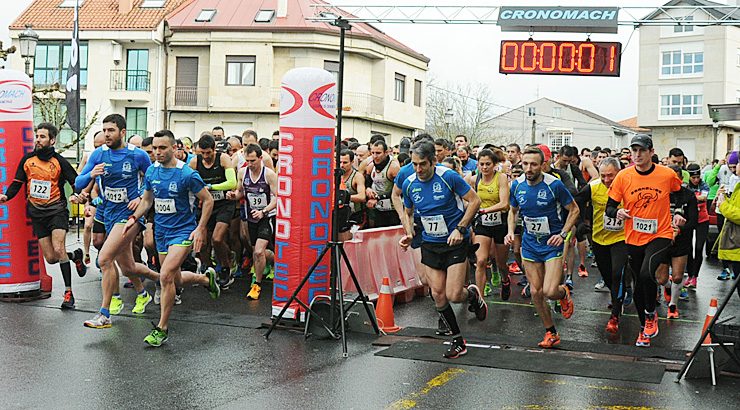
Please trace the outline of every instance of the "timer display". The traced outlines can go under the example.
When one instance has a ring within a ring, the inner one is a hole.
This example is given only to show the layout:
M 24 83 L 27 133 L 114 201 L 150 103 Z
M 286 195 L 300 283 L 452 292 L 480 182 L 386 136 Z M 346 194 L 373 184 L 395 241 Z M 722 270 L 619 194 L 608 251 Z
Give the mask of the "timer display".
M 564 75 L 593 76 L 613 76 L 618 77 L 620 73 L 621 51 L 621 43 L 615 42 L 599 42 L 539 41 L 528 40 L 524 41 L 501 41 L 499 72 L 505 74 L 541 74 Z

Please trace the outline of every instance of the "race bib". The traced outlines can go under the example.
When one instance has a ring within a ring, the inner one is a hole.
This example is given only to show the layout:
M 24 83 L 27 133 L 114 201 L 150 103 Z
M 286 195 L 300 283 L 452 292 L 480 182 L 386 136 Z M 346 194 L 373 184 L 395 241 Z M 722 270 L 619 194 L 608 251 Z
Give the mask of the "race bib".
M 265 193 L 256 194 L 252 193 L 248 193 L 247 198 L 250 208 L 254 210 L 260 210 L 264 209 L 267 205 L 267 197 Z
M 174 198 L 169 198 L 165 199 L 161 198 L 155 198 L 155 202 L 154 204 L 155 208 L 155 212 L 159 214 L 175 214 L 176 212 L 175 202 Z
M 644 219 L 636 217 L 633 217 L 633 229 L 638 232 L 649 234 L 653 234 L 657 233 L 658 222 L 657 219 Z
M 127 191 L 126 188 L 115 188 L 105 187 L 105 196 L 106 200 L 115 203 L 128 203 Z
M 526 229 L 528 233 L 540 236 L 545 235 L 550 235 L 550 231 L 549 222 L 547 217 L 528 217 L 524 216 L 524 224 Z
M 211 194 L 214 201 L 219 201 L 225 199 L 225 191 L 210 191 Z
M 503 223 L 502 218 L 502 212 L 494 212 L 481 215 L 481 224 L 484 226 L 489 226 L 489 227 L 501 225 Z
M 422 216 L 421 219 L 424 230 L 429 236 L 438 237 L 447 237 L 449 234 L 446 223 L 442 215 L 437 215 L 433 216 Z
M 49 200 L 51 191 L 51 181 L 40 180 L 32 179 L 29 188 L 29 194 L 32 198 L 39 199 Z
M 375 209 L 379 211 L 389 211 L 393 210 L 391 199 L 382 199 L 384 200 L 379 200 L 375 206 Z
M 617 218 L 612 218 L 604 214 L 603 221 L 603 226 L 606 231 L 617 232 L 623 230 L 624 226 L 624 221 Z

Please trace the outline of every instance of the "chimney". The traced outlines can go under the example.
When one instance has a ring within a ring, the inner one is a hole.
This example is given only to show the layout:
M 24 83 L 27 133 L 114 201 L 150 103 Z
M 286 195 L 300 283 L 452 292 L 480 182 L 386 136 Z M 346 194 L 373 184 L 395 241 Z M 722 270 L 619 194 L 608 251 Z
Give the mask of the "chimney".
M 134 4 L 136 0 L 118 0 L 118 10 L 119 14 L 126 14 L 130 12 L 133 8 Z
M 288 0 L 278 0 L 277 3 L 277 7 L 276 16 L 279 18 L 283 18 L 287 17 L 288 7 Z

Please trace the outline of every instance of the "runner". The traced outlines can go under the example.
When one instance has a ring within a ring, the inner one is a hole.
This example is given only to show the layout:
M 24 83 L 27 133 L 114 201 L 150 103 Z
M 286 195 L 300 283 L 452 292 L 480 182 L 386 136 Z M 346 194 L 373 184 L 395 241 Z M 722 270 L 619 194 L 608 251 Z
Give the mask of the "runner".
M 650 339 L 658 335 L 658 319 L 655 311 L 657 288 L 655 273 L 661 262 L 666 264 L 673 235 L 670 213 L 670 193 L 681 189 L 681 180 L 676 177 L 673 171 L 664 166 L 653 164 L 652 159 L 654 152 L 652 139 L 648 135 L 640 134 L 634 136 L 630 144 L 632 156 L 635 166 L 626 169 L 618 174 L 608 191 L 609 198 L 606 213 L 608 217 L 625 221 L 625 241 L 628 246 L 630 265 L 635 276 L 634 300 L 641 324 L 641 328 L 635 346 L 650 347 Z M 677 214 L 672 222 L 677 226 L 683 225 L 685 219 Z M 620 202 L 624 208 L 619 208 Z
M 437 310 L 449 328 L 453 339 L 449 348 L 443 355 L 447 358 L 456 358 L 467 353 L 466 344 L 462 336 L 452 307 L 449 302 L 463 302 L 467 300 L 474 308 L 477 320 L 485 320 L 488 310 L 481 293 L 476 285 L 465 287 L 469 242 L 470 238 L 468 227 L 473 220 L 480 206 L 480 199 L 459 174 L 444 167 L 436 167 L 435 149 L 432 143 L 424 141 L 414 144 L 412 151 L 412 162 L 416 172 L 408 177 L 403 183 L 403 199 L 407 216 L 404 220 L 405 236 L 398 242 L 405 251 L 412 243 L 415 233 L 412 222 L 414 215 L 418 215 L 422 223 L 422 262 L 427 268 L 427 281 L 431 289 Z M 463 208 L 463 200 L 468 202 L 467 209 Z
M 40 123 L 35 130 L 34 150 L 24 155 L 21 159 L 12 182 L 4 194 L 0 194 L 0 205 L 12 199 L 17 195 L 23 185 L 26 184 L 27 198 L 27 215 L 31 220 L 33 230 L 45 260 L 51 265 L 59 263 L 65 287 L 61 309 L 72 309 L 76 306 L 71 285 L 71 273 L 70 258 L 66 250 L 66 235 L 69 228 L 69 213 L 63 186 L 67 183 L 73 186 L 77 174 L 69 162 L 55 151 L 54 145 L 58 134 L 57 128 L 49 123 Z M 82 250 L 78 249 L 73 255 L 78 275 L 83 278 L 86 273 Z M 80 199 L 76 194 L 72 194 L 69 201 L 76 205 Z
M 214 201 L 200 175 L 174 156 L 176 142 L 173 134 L 168 130 L 155 132 L 153 145 L 157 162 L 147 170 L 144 180 L 144 193 L 135 211 L 128 219 L 122 230 L 124 237 L 130 230 L 137 231 L 140 218 L 147 214 L 153 204 L 155 211 L 154 223 L 156 227 L 156 246 L 161 258 L 160 282 L 162 287 L 160 321 L 144 340 L 149 346 L 158 347 L 168 340 L 168 322 L 175 299 L 176 287 L 199 284 L 207 287 L 212 299 L 218 298 L 220 294 L 215 271 L 210 268 L 202 275 L 180 270 L 181 265 L 193 249 L 197 252 L 204 243 L 207 233 L 206 229 L 213 206 Z M 201 216 L 197 224 L 194 210 L 193 195 L 202 203 Z
M 448 139 L 440 138 L 434 141 L 435 149 L 435 155 L 437 163 L 441 164 L 443 160 L 447 157 L 452 156 L 453 153 L 451 149 L 452 144 Z
M 510 180 L 516 179 L 511 177 L 511 170 L 515 165 L 519 165 L 521 161 L 521 147 L 515 143 L 510 143 L 506 148 L 507 161 L 503 170 L 510 178 Z
M 199 254 L 202 266 L 211 267 L 211 250 L 213 249 L 217 263 L 217 273 L 220 287 L 227 290 L 233 283 L 237 267 L 236 262 L 231 260 L 229 245 L 229 226 L 234 215 L 235 202 L 226 198 L 226 192 L 236 188 L 236 174 L 228 154 L 215 151 L 216 142 L 211 134 L 203 134 L 197 143 L 201 153 L 190 161 L 189 167 L 196 170 L 205 183 L 208 190 L 213 200 L 212 212 L 208 220 L 206 237 Z
M 458 146 L 456 153 L 461 162 L 462 167 L 462 171 L 464 175 L 469 175 L 477 173 L 477 160 L 472 158 L 471 157 L 471 150 L 468 145 Z
M 627 260 L 627 246 L 624 241 L 624 221 L 609 217 L 605 215 L 608 198 L 607 192 L 621 168 L 619 163 L 616 159 L 609 157 L 601 161 L 599 169 L 600 177 L 590 181 L 576 197 L 579 208 L 584 210 L 592 206 L 592 212 L 583 214 L 584 218 L 590 217 L 591 221 L 594 258 L 601 273 L 605 285 L 611 292 L 611 315 L 606 326 L 606 331 L 613 334 L 618 332 L 620 318 L 623 312 L 624 299 L 626 294 L 625 283 L 625 267 Z
M 242 135 L 242 150 L 235 153 L 232 157 L 232 161 L 236 167 L 237 171 L 247 167 L 246 157 L 247 155 L 247 146 L 250 144 L 255 144 L 259 146 L 257 133 L 253 130 L 245 130 Z M 275 169 L 272 159 L 269 155 L 263 155 L 262 159 L 264 166 L 274 171 Z
M 361 228 L 365 222 L 365 214 L 364 210 L 365 196 L 365 178 L 353 167 L 354 159 L 354 153 L 348 149 L 340 151 L 340 166 L 343 172 L 341 179 L 342 189 L 348 192 L 349 198 L 347 217 L 347 221 L 340 230 L 340 241 L 350 240 L 352 236 L 351 230 L 353 226 L 357 226 Z
M 239 182 L 236 190 L 227 193 L 227 199 L 234 200 L 246 199 L 243 207 L 242 224 L 247 226 L 250 241 L 253 248 L 254 280 L 247 298 L 251 300 L 257 300 L 260 296 L 262 281 L 267 260 L 267 247 L 274 239 L 274 227 L 277 203 L 277 174 L 263 165 L 261 148 L 253 143 L 246 146 L 246 156 L 245 160 L 248 166 L 239 172 Z
M 694 253 L 689 255 L 689 261 L 688 278 L 684 283 L 684 287 L 689 288 L 696 289 L 698 276 L 704 257 L 704 247 L 707 240 L 709 225 L 709 216 L 707 208 L 707 201 L 710 188 L 701 178 L 701 170 L 698 164 L 688 164 L 687 170 L 690 176 L 687 188 L 694 192 L 698 205 L 698 218 L 696 227 L 694 231 Z
M 134 262 L 132 243 L 140 229 L 130 229 L 123 235 L 123 227 L 141 200 L 139 178 L 151 164 L 146 152 L 132 145 L 124 145 L 126 122 L 122 115 L 112 114 L 103 119 L 103 130 L 105 134 L 106 143 L 92 153 L 88 162 L 75 182 L 76 189 L 80 189 L 89 185 L 96 177 L 100 177 L 106 202 L 105 211 L 105 221 L 107 238 L 99 254 L 99 263 L 103 274 L 102 283 L 102 299 L 100 311 L 90 320 L 84 322 L 85 327 L 98 328 L 110 328 L 112 324 L 110 316 L 111 299 L 117 288 L 119 274 L 114 263 L 131 279 L 138 294 L 132 313 L 139 314 L 144 313 L 146 307 L 153 299 L 144 288 L 138 276 L 144 276 L 156 281 L 159 276 L 145 265 Z M 139 219 L 139 225 L 143 229 L 143 220 Z
M 493 150 L 485 149 L 479 152 L 478 159 L 479 174 L 475 176 L 471 175 L 467 178 L 467 182 L 472 186 L 481 200 L 479 214 L 475 220 L 474 229 L 475 236 L 473 242 L 480 245 L 476 253 L 476 261 L 475 282 L 479 289 L 485 289 L 487 281 L 487 268 L 492 249 L 497 271 L 501 277 L 501 300 L 509 300 L 511 292 L 511 285 L 507 263 L 509 246 L 504 244 L 504 239 L 507 233 L 507 223 L 509 203 L 509 188 L 507 176 L 502 172 L 497 171 L 496 167 L 505 160 L 504 153 L 495 147 Z
M 544 340 L 537 345 L 544 348 L 551 348 L 560 344 L 560 337 L 553 323 L 551 311 L 544 298 L 560 301 L 563 317 L 567 319 L 573 315 L 574 304 L 567 286 L 561 285 L 563 277 L 563 243 L 578 217 L 579 209 L 570 193 L 560 180 L 544 172 L 545 155 L 540 149 L 531 147 L 525 150 L 522 157 L 524 174 L 512 182 L 510 193 L 510 210 L 508 218 L 508 233 L 504 241 L 508 246 L 514 242 L 514 230 L 519 212 L 521 212 L 525 228 L 522 240 L 522 256 L 533 302 L 546 330 Z M 568 211 L 567 220 L 564 215 L 563 208 Z
M 400 168 L 398 162 L 388 154 L 388 147 L 384 140 L 378 140 L 371 145 L 372 163 L 366 171 L 366 192 L 368 212 L 368 216 L 370 227 L 376 228 L 400 225 L 401 223 L 397 213 L 394 209 L 391 201 L 391 197 L 393 186 L 393 182 Z
M 83 240 L 84 264 L 89 265 L 91 261 L 90 258 L 89 253 L 92 237 L 92 231 L 94 223 L 94 218 L 96 211 L 96 207 L 89 202 L 85 204 L 84 213 L 85 217 L 84 222 Z M 99 131 L 94 134 L 93 141 L 93 149 L 96 149 L 105 143 L 105 138 L 102 131 Z M 84 167 L 89 157 L 90 152 L 85 152 L 77 168 L 77 172 L 80 172 Z

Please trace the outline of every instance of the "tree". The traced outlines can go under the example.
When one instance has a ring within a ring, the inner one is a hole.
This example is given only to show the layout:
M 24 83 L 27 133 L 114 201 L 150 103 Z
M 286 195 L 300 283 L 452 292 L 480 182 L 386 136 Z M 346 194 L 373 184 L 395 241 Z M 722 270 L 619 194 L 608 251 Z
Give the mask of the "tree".
M 487 135 L 489 130 L 485 122 L 493 116 L 494 104 L 490 102 L 492 94 L 488 85 L 479 83 L 470 83 L 464 84 L 456 83 L 437 86 L 432 79 L 427 86 L 426 115 L 426 129 L 432 136 L 452 139 L 459 134 L 466 135 L 471 146 L 491 139 Z M 448 113 L 452 114 L 451 118 Z

